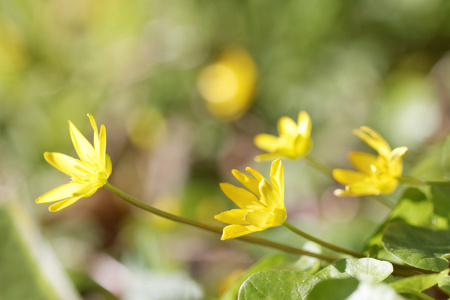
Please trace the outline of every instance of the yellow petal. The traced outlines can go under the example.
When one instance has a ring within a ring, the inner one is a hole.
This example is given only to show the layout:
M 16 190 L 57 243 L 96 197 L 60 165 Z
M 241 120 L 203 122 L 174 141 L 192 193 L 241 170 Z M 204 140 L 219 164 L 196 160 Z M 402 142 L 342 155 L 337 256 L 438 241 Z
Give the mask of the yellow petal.
M 363 140 L 365 142 L 371 147 L 376 150 L 379 154 L 387 159 L 389 159 L 391 149 L 389 145 L 383 138 L 379 133 L 369 127 L 365 126 L 363 126 L 358 129 L 354 130 L 353 133 Z
M 91 114 L 88 113 L 87 115 L 90 121 L 92 127 L 94 131 L 94 147 L 95 149 L 99 149 L 99 134 L 95 119 L 94 118 Z
M 258 231 L 260 231 L 260 229 L 254 226 L 248 225 L 250 226 L 234 225 L 227 225 L 223 230 L 223 234 L 221 238 L 221 240 L 226 240 L 235 238 L 251 233 Z
M 49 207 L 49 211 L 54 212 L 58 211 L 68 206 L 73 204 L 81 198 L 82 197 L 73 197 L 59 202 L 54 204 Z
M 254 141 L 255 145 L 259 148 L 265 151 L 269 152 L 273 152 L 277 149 L 278 145 L 278 137 L 268 134 L 259 134 L 255 136 Z
M 69 122 L 69 126 L 72 142 L 77 153 L 79 157 L 82 161 L 92 163 L 96 161 L 97 161 L 97 155 L 94 149 L 94 148 L 88 141 L 75 126 L 70 120 Z
M 369 153 L 361 152 L 351 152 L 349 155 L 349 159 L 352 165 L 359 171 L 368 174 L 371 172 L 371 165 L 375 163 L 377 160 L 377 156 L 374 155 Z
M 312 140 L 308 137 L 301 136 L 299 135 L 296 139 L 294 145 L 293 144 L 294 149 L 292 149 L 294 153 L 292 159 L 296 159 L 297 158 L 306 156 L 310 151 L 313 145 Z
M 82 162 L 74 158 L 61 153 L 51 152 L 45 152 L 44 155 L 45 160 L 54 167 L 67 175 L 72 176 L 75 174 L 80 174 L 80 170 L 81 170 L 87 167 L 81 163 Z
M 281 159 L 277 159 L 272 162 L 270 173 L 270 179 L 273 186 L 275 188 L 279 195 L 280 199 L 284 200 L 284 169 L 283 164 Z
M 75 193 L 76 193 L 83 189 L 84 186 L 81 184 L 70 182 L 72 183 L 65 184 L 58 187 L 46 193 L 38 198 L 35 202 L 38 203 L 46 203 L 53 202 L 68 198 L 73 197 Z
M 259 203 L 258 198 L 252 193 L 242 188 L 240 188 L 228 183 L 220 183 L 220 187 L 227 197 L 231 199 L 234 203 L 242 209 L 245 209 L 251 207 L 257 207 L 261 206 Z
M 378 195 L 380 192 L 375 183 L 370 181 L 361 181 L 346 186 L 346 190 L 344 195 L 343 193 L 342 195 L 355 196 L 376 195 Z
M 332 175 L 335 180 L 340 183 L 346 185 L 365 180 L 370 177 L 367 175 L 363 173 L 350 170 L 339 169 L 335 169 L 332 171 Z
M 283 202 L 280 198 L 279 194 L 267 180 L 263 179 L 259 184 L 260 194 L 260 202 L 262 203 L 272 211 L 277 207 L 282 206 Z
M 102 166 L 105 166 L 106 164 L 105 157 L 106 159 L 106 129 L 104 125 L 101 125 L 99 139 L 99 146 L 97 150 L 98 156 Z
M 281 156 L 284 156 L 279 153 L 265 153 L 258 155 L 255 157 L 255 161 L 259 161 L 271 159 L 277 158 Z
M 390 155 L 391 160 L 399 160 L 407 153 L 408 149 L 407 147 L 398 147 L 393 150 Z
M 103 186 L 104 183 L 96 182 L 92 182 L 92 183 L 84 185 L 78 192 L 73 195 L 74 196 L 79 196 L 83 198 L 89 197 L 95 193 L 99 188 Z
M 109 155 L 105 154 L 105 158 L 106 162 L 105 168 L 108 175 L 108 178 L 112 172 L 112 164 L 111 159 Z
M 252 174 L 254 178 L 258 181 L 258 185 L 260 181 L 264 179 L 264 178 L 259 172 L 254 169 L 250 167 L 247 167 L 246 170 L 247 171 Z
M 278 122 L 278 127 L 279 135 L 294 138 L 297 134 L 297 125 L 291 118 L 287 117 L 281 117 Z
M 244 219 L 250 224 L 255 226 L 261 229 L 265 229 L 269 227 L 272 222 L 273 217 L 271 213 L 266 210 L 257 210 L 255 211 L 249 212 L 245 215 Z
M 215 218 L 215 219 L 225 223 L 232 224 L 244 225 L 249 223 L 244 220 L 244 218 L 247 213 L 247 211 L 242 209 L 231 209 L 233 210 L 226 211 L 213 217 Z
M 305 137 L 309 137 L 310 135 L 312 126 L 310 117 L 309 116 L 306 111 L 301 111 L 298 116 L 298 125 L 297 132 L 303 136 Z
M 237 170 L 232 170 L 232 173 L 239 182 L 245 186 L 245 187 L 256 195 L 259 195 L 259 186 L 258 181 L 251 177 Z
M 273 217 L 274 215 L 272 222 L 273 222 L 272 227 L 282 225 L 286 219 L 287 217 L 286 209 L 283 207 L 282 209 L 278 208 L 273 212 Z

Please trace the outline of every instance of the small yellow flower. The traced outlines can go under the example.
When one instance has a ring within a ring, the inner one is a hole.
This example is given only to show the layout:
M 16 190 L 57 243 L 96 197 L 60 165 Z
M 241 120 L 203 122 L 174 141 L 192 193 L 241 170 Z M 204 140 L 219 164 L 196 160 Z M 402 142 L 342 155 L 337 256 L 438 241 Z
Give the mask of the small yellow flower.
M 382 138 L 380 134 L 368 127 L 364 126 L 357 129 L 352 132 L 359 137 L 370 146 L 378 152 L 378 156 L 372 154 L 361 152 L 352 152 L 348 155 L 350 161 L 357 171 L 338 169 L 333 169 L 333 177 L 340 183 L 345 185 L 345 190 L 338 189 L 333 192 L 337 196 L 356 196 L 369 195 L 390 194 L 395 190 L 398 184 L 398 179 L 402 174 L 402 158 L 407 152 L 407 147 L 399 147 L 392 150 L 387 142 Z
M 268 228 L 282 225 L 286 218 L 286 211 L 284 203 L 284 182 L 283 165 L 281 159 L 276 159 L 272 164 L 270 172 L 270 183 L 257 171 L 249 167 L 245 169 L 254 176 L 252 177 L 247 175 L 236 170 L 231 171 L 237 180 L 243 184 L 247 189 L 237 187 L 228 183 L 220 183 L 221 190 L 240 208 L 227 211 L 215 216 L 215 219 L 232 225 L 226 226 L 223 230 L 222 240 L 236 238 L 251 233 L 264 230 Z
M 74 125 L 70 120 L 69 123 L 69 129 L 73 145 L 78 155 L 79 160 L 61 153 L 49 152 L 44 152 L 44 157 L 46 161 L 59 170 L 71 177 L 71 182 L 58 187 L 48 192 L 37 199 L 35 203 L 46 203 L 59 201 L 48 208 L 53 212 L 58 211 L 76 202 L 81 198 L 89 197 L 105 184 L 112 171 L 112 166 L 110 158 L 106 153 L 106 129 L 102 124 L 99 132 L 95 120 L 92 115 L 88 114 L 92 128 L 94 129 L 94 145 L 93 147 Z
M 301 111 L 298 116 L 298 123 L 288 117 L 283 117 L 278 120 L 278 127 L 279 137 L 268 134 L 260 134 L 255 137 L 254 141 L 257 147 L 269 153 L 264 153 L 255 157 L 255 160 L 271 159 L 277 157 L 286 157 L 292 159 L 303 157 L 307 155 L 311 149 L 313 144 L 310 135 L 312 126 L 310 117 L 305 111 Z

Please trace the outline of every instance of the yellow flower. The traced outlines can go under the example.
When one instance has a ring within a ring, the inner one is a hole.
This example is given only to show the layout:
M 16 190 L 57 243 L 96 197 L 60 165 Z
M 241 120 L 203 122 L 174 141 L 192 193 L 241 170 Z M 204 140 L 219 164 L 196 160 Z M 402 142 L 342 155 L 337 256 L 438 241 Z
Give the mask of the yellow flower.
M 110 158 L 106 153 L 106 129 L 102 124 L 99 132 L 95 120 L 92 115 L 88 114 L 89 119 L 94 131 L 94 147 L 88 141 L 73 124 L 70 120 L 69 125 L 71 138 L 79 159 L 74 158 L 61 153 L 49 152 L 44 152 L 44 157 L 46 161 L 59 170 L 71 177 L 71 182 L 58 187 L 39 197 L 35 203 L 46 203 L 60 201 L 48 207 L 51 212 L 58 211 L 76 202 L 81 198 L 89 197 L 105 184 L 112 171 L 112 166 Z
M 243 184 L 247 189 L 237 187 L 228 183 L 220 183 L 221 190 L 240 208 L 227 211 L 215 216 L 215 219 L 232 225 L 226 226 L 223 230 L 222 240 L 230 239 L 269 228 L 282 225 L 286 218 L 286 211 L 284 203 L 284 184 L 283 165 L 281 160 L 277 159 L 272 164 L 270 172 L 270 183 L 257 171 L 249 167 L 245 169 L 253 175 L 253 177 L 247 175 L 236 170 L 231 171 L 237 180 Z
M 204 68 L 199 75 L 197 82 L 197 86 L 200 93 L 204 99 L 211 114 L 220 119 L 227 121 L 234 121 L 240 118 L 249 108 L 253 100 L 253 96 L 257 78 L 257 70 L 252 58 L 248 52 L 243 48 L 239 47 L 232 47 L 224 51 L 221 55 L 218 60 Z
M 345 185 L 345 190 L 338 189 L 333 192 L 337 196 L 354 196 L 371 195 L 388 194 L 393 192 L 396 188 L 398 184 L 398 179 L 402 174 L 402 158 L 407 152 L 407 147 L 399 147 L 392 150 L 387 142 L 382 138 L 380 134 L 368 127 L 364 126 L 352 132 L 359 137 L 370 146 L 378 152 L 378 156 L 372 154 L 361 152 L 352 152 L 348 155 L 350 161 L 357 171 L 338 169 L 333 169 L 333 177 L 340 183 Z
M 306 156 L 312 148 L 312 141 L 310 137 L 311 129 L 312 126 L 310 117 L 305 111 L 301 111 L 298 116 L 298 123 L 288 117 L 283 117 L 278 120 L 278 127 L 279 137 L 268 134 L 260 134 L 255 137 L 254 141 L 257 147 L 269 153 L 264 153 L 255 157 L 255 160 L 271 159 L 277 157 L 285 157 L 293 159 Z

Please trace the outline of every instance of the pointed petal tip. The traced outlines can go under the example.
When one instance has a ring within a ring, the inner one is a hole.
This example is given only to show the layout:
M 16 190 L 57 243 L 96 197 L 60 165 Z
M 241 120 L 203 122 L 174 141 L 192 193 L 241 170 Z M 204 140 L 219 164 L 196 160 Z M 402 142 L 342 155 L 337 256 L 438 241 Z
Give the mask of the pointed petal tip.
M 346 196 L 345 195 L 345 190 L 339 189 L 337 189 L 333 191 L 333 194 L 338 197 Z

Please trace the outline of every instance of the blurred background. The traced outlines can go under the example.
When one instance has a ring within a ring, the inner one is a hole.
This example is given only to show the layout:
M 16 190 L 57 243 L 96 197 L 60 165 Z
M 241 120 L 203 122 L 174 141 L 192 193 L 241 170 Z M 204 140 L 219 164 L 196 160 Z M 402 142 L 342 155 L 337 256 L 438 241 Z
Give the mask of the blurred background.
M 109 182 L 157 208 L 207 223 L 221 225 L 212 216 L 235 206 L 220 191 L 219 182 L 237 183 L 230 173 L 233 168 L 242 171 L 249 165 L 267 176 L 271 162 L 255 163 L 252 158 L 261 152 L 253 145 L 253 137 L 259 133 L 277 134 L 276 122 L 282 115 L 296 119 L 299 111 L 306 110 L 312 118 L 314 146 L 310 156 L 331 167 L 350 167 L 346 155 L 350 149 L 370 151 L 350 130 L 367 124 L 379 131 L 393 147 L 407 146 L 410 150 L 405 159 L 406 173 L 442 180 L 442 172 L 437 166 L 447 161 L 445 137 L 450 125 L 450 2 L 442 0 L 358 1 L 186 0 L 159 1 L 153 0 L 78 0 L 16 1 L 0 0 L 0 299 L 7 299 L 215 299 L 246 269 L 259 259 L 277 251 L 236 241 L 220 241 L 220 236 L 157 218 L 130 206 L 105 189 L 57 213 L 49 213 L 46 205 L 34 203 L 35 199 L 56 186 L 68 182 L 69 178 L 45 162 L 42 152 L 49 151 L 75 155 L 70 139 L 67 120 L 71 121 L 92 141 L 92 132 L 86 113 L 92 113 L 99 124 L 105 124 L 113 170 Z M 331 194 L 337 183 L 301 160 L 284 160 L 288 219 L 307 232 L 344 247 L 359 250 L 390 211 L 373 199 L 337 198 Z M 282 228 L 272 228 L 254 235 L 301 248 L 305 241 Z M 390 196 L 395 202 L 398 193 Z

